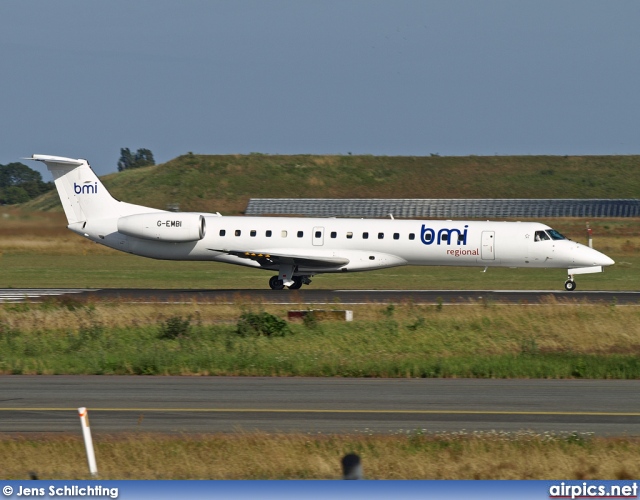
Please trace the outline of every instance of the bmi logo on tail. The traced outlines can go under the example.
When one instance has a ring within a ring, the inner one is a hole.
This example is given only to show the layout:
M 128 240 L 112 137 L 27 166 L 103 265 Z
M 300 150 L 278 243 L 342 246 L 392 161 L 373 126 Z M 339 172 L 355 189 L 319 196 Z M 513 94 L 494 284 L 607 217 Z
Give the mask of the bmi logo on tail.
M 98 190 L 98 184 L 96 181 L 93 186 L 92 184 L 79 185 L 74 182 L 74 190 L 75 194 L 96 194 Z M 86 181 L 89 182 L 91 181 Z

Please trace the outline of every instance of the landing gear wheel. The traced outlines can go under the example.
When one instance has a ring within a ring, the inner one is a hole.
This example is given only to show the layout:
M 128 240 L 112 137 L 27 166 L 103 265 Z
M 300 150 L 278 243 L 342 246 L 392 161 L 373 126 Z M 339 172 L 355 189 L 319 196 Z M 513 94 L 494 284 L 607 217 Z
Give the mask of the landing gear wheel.
M 567 280 L 564 285 L 564 286 L 567 291 L 571 291 L 575 290 L 576 286 L 576 285 L 575 281 L 571 280 Z
M 300 276 L 293 276 L 293 279 L 294 283 L 287 288 L 294 290 L 299 289 L 302 287 L 303 283 L 303 278 Z
M 276 276 L 272 276 L 269 280 L 269 285 L 272 290 L 282 290 L 284 287 L 283 281 L 278 278 L 280 277 Z

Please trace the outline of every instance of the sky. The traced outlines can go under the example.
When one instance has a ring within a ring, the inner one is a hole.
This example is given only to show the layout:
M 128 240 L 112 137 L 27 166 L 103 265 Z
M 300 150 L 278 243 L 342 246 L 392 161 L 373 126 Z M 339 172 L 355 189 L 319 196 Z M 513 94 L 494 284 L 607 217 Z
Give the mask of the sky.
M 356 154 L 421 156 L 508 155 L 585 155 L 640 154 L 640 3 L 636 0 L 599 1 L 585 0 L 171 0 L 1 0 L 0 11 L 0 165 L 39 153 L 87 159 L 99 175 L 116 171 L 121 148 L 150 148 L 159 164 L 188 152 L 199 154 Z M 36 162 L 25 162 L 51 180 Z

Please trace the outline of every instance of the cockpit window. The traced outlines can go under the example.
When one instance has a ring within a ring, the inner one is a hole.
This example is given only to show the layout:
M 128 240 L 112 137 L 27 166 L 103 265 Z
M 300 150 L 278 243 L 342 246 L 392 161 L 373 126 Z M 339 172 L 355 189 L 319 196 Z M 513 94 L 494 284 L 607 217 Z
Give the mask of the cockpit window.
M 553 229 L 549 229 L 547 232 L 551 237 L 551 239 L 556 240 L 563 240 L 567 239 L 566 237 L 561 234 L 557 231 Z
M 550 240 L 550 238 L 545 231 L 536 231 L 535 234 L 535 238 L 534 236 L 535 241 L 539 241 Z

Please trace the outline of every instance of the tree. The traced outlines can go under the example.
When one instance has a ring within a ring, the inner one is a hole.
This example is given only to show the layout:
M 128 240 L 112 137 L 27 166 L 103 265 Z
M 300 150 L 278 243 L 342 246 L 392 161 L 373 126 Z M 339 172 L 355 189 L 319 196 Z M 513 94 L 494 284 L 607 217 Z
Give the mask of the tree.
M 133 156 L 128 148 L 121 148 L 121 156 L 118 162 L 118 171 L 122 171 L 133 167 L 132 166 L 134 161 Z
M 138 149 L 135 156 L 135 164 L 141 167 L 155 165 L 155 161 L 152 152 L 148 149 Z
M 10 186 L 4 190 L 2 198 L 3 203 L 8 205 L 23 203 L 29 201 L 30 198 L 28 194 L 23 188 L 16 186 Z
M 16 186 L 28 182 L 42 182 L 42 178 L 40 173 L 19 162 L 15 162 L 7 165 L 0 165 L 0 187 L 4 188 L 12 186 Z
M 118 162 L 118 171 L 155 165 L 153 154 L 149 149 L 139 148 L 135 154 L 131 153 L 130 148 L 121 148 L 121 156 Z
M 46 183 L 42 181 L 42 177 L 40 173 L 19 162 L 15 162 L 7 165 L 0 165 L 0 204 L 11 204 L 22 203 L 34 198 L 54 188 L 53 182 Z

